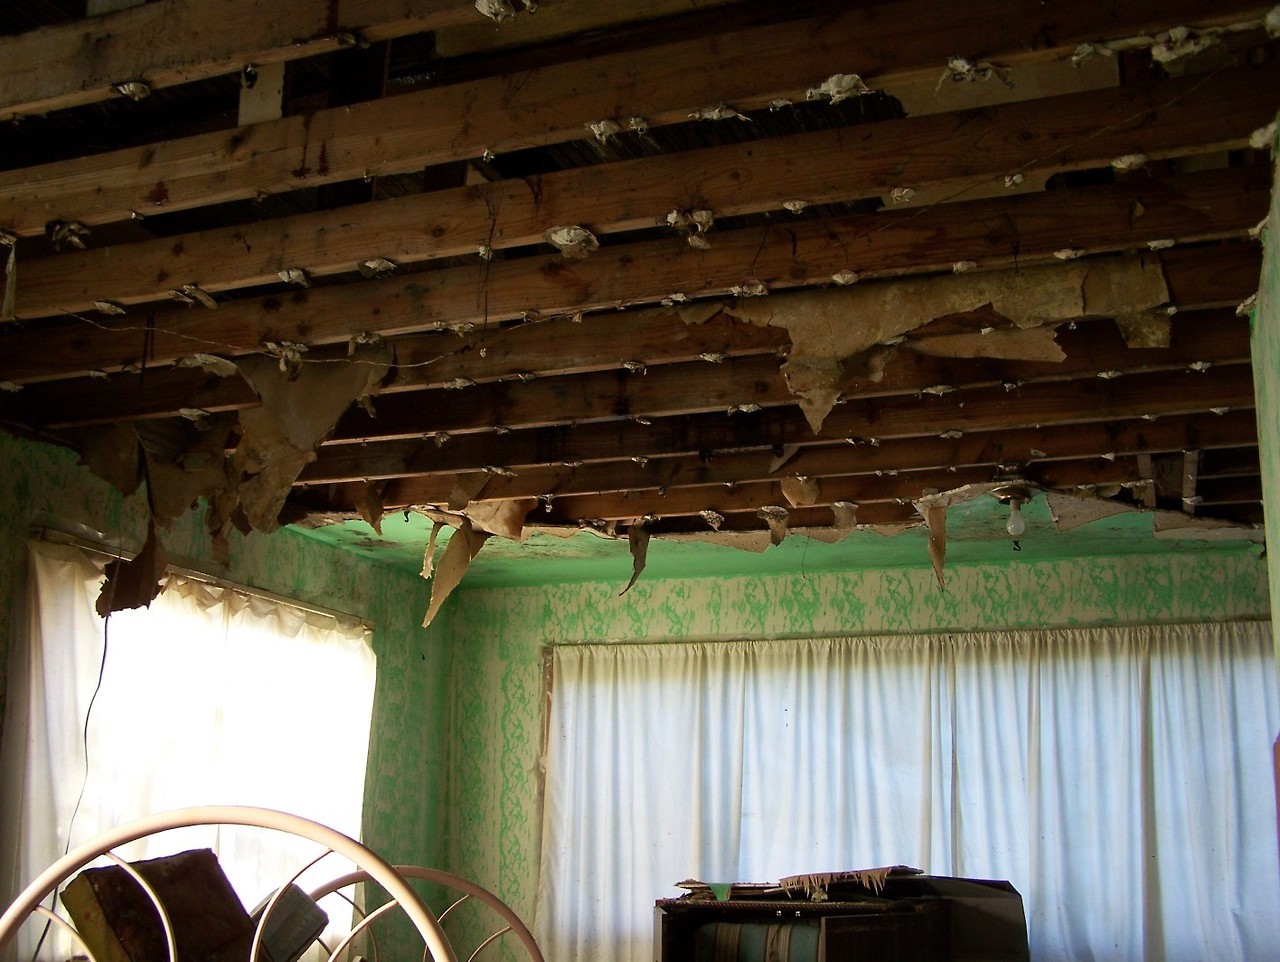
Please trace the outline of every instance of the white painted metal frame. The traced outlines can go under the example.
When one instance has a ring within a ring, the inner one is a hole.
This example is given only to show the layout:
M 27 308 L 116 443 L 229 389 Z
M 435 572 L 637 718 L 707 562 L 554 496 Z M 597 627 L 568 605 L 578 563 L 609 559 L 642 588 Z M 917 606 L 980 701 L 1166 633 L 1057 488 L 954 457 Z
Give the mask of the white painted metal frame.
M 78 871 L 105 854 L 119 863 L 112 850 L 121 845 L 171 829 L 201 825 L 240 825 L 271 829 L 314 841 L 355 864 L 362 879 L 376 881 L 393 899 L 387 906 L 398 905 L 414 924 L 426 945 L 428 957 L 436 962 L 458 962 L 439 922 L 401 873 L 365 845 L 325 825 L 291 814 L 269 809 L 241 806 L 209 806 L 176 810 L 143 817 L 103 833 L 66 854 L 35 879 L 0 916 L 0 953 L 4 950 L 31 913 L 46 914 L 40 904 Z M 171 962 L 176 951 L 167 915 L 149 887 L 142 883 L 145 891 L 157 905 L 169 945 Z M 358 925 L 356 930 L 372 922 L 372 914 Z M 533 958 L 541 962 L 540 953 Z

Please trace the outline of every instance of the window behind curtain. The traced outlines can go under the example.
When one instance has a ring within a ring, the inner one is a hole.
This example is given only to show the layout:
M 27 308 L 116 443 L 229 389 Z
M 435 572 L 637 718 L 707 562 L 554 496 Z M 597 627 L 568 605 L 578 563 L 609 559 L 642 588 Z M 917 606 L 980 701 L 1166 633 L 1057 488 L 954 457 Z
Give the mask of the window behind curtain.
M 932 874 L 1009 879 L 1024 897 L 1033 959 L 1101 962 L 1280 959 L 1280 864 L 1277 853 L 1270 743 L 1280 723 L 1270 625 L 1253 623 L 883 638 L 705 644 L 565 646 L 554 649 L 542 855 L 535 931 L 549 959 L 652 960 L 653 901 L 680 894 L 673 883 L 692 876 L 708 882 L 767 881 L 798 874 L 908 864 Z
M 105 625 L 93 609 L 102 580 L 101 568 L 74 547 L 31 543 L 28 631 L 15 647 L 9 674 L 3 776 L 3 886 L 15 893 L 65 852 L 103 830 L 142 815 L 182 807 L 217 804 L 251 805 L 279 809 L 315 820 L 359 838 L 375 666 L 365 627 L 236 591 L 172 576 L 150 608 L 114 613 Z M 180 829 L 120 848 L 120 855 L 135 860 L 201 847 L 212 847 L 248 910 L 321 852 L 314 843 L 251 827 Z M 28 924 L 18 952 L 29 960 L 38 928 Z M 41 958 L 68 958 L 68 947 L 49 940 Z M 332 877 L 345 869 L 329 856 L 322 877 Z

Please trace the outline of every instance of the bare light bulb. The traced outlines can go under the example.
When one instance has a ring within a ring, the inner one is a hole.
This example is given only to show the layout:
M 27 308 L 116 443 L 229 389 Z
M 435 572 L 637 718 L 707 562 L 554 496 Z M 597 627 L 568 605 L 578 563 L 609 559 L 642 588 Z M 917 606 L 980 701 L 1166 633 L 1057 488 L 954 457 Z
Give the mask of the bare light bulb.
M 1020 537 L 1025 531 L 1026 525 L 1021 513 L 1021 500 L 1017 498 L 1012 498 L 1009 503 L 1010 509 L 1010 515 L 1006 527 L 1007 532 L 1011 537 L 1016 538 Z

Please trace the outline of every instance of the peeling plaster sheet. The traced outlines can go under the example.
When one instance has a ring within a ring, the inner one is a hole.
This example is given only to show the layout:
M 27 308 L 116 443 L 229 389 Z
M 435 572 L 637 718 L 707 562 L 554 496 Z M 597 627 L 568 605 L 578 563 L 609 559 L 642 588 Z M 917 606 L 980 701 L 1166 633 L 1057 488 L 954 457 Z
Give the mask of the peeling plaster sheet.
M 838 398 L 843 366 L 848 360 L 876 346 L 888 343 L 939 318 L 988 308 L 1011 321 L 1016 329 L 1025 330 L 1088 316 L 1108 316 L 1150 309 L 1167 303 L 1169 294 L 1160 264 L 1120 257 L 1010 271 L 982 272 L 878 282 L 825 290 L 801 292 L 722 305 L 727 314 L 757 325 L 786 328 L 794 345 L 782 371 L 815 433 Z

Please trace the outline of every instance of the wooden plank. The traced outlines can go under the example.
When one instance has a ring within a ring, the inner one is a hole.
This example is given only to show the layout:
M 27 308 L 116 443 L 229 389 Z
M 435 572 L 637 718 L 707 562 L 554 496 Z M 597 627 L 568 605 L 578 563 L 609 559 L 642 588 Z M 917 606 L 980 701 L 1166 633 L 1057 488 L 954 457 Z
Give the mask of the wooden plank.
M 886 195 L 899 186 L 952 188 L 958 200 L 969 185 L 1020 170 L 1069 170 L 1108 165 L 1117 155 L 1140 153 L 1152 158 L 1245 145 L 1251 133 L 1274 115 L 1273 87 L 1280 86 L 1280 63 L 1161 82 L 1146 90 L 1110 90 L 971 112 L 869 124 L 565 171 L 539 177 L 442 191 L 135 244 L 62 254 L 26 262 L 19 275 L 17 314 L 23 319 L 89 309 L 98 299 L 134 304 L 165 297 L 170 289 L 192 283 L 209 292 L 276 282 L 280 271 L 301 267 L 314 274 L 349 272 L 368 257 L 384 257 L 401 264 L 475 252 L 483 244 L 495 249 L 544 244 L 543 234 L 556 225 L 583 223 L 598 234 L 656 227 L 671 209 L 710 208 L 720 217 L 780 209 L 787 199 L 826 203 Z
M 588 261 L 568 262 L 556 255 L 414 274 L 404 278 L 271 295 L 224 304 L 216 312 L 182 309 L 118 318 L 52 320 L 22 331 L 6 330 L 5 352 L 0 352 L 0 379 L 22 384 L 48 378 L 166 363 L 199 351 L 232 356 L 259 350 L 264 342 L 294 341 L 320 346 L 371 331 L 389 335 L 452 323 L 481 325 L 466 336 L 447 330 L 397 340 L 397 386 L 412 387 L 467 377 L 481 382 L 542 370 L 577 372 L 600 369 L 601 347 L 595 337 L 581 335 L 602 321 L 610 324 L 611 356 L 624 343 L 639 356 L 661 358 L 675 336 L 690 343 L 684 358 L 724 349 L 714 325 L 699 334 L 673 320 L 652 328 L 653 320 L 635 311 L 589 316 L 590 326 L 563 320 L 496 329 L 490 325 L 518 318 L 536 304 L 547 316 L 611 308 L 620 303 L 652 302 L 677 290 L 701 297 L 741 281 L 743 263 L 754 261 L 754 273 L 774 291 L 802 284 L 821 284 L 838 271 L 854 268 L 865 278 L 944 270 L 957 260 L 976 260 L 982 268 L 1050 262 L 1057 249 L 1136 249 L 1163 237 L 1193 242 L 1241 236 L 1266 213 L 1271 188 L 1266 169 L 1212 172 L 1141 183 L 1065 190 L 1005 200 L 953 204 L 929 210 L 777 224 L 766 233 L 750 229 L 717 233 L 712 250 L 695 256 L 681 240 L 609 247 Z M 1236 304 L 1255 290 L 1261 261 L 1256 243 L 1160 252 L 1174 301 L 1183 310 L 1203 304 Z M 762 351 L 782 342 L 759 331 L 753 342 Z M 691 270 L 702 279 L 691 285 Z
M 704 415 L 653 420 L 650 424 L 621 421 L 453 437 L 360 444 L 326 444 L 300 477 L 303 483 L 387 478 L 402 475 L 445 473 L 492 468 L 517 469 L 543 464 L 572 464 L 731 449 L 770 449 L 793 443 L 814 444 L 846 438 L 871 445 L 896 437 L 928 437 L 955 431 L 966 432 L 1196 413 L 1211 405 L 1226 408 L 1253 407 L 1253 390 L 1249 365 L 1222 365 L 1205 372 L 1137 374 L 1112 380 L 1027 385 L 1014 392 L 1000 387 L 957 391 L 935 397 L 871 399 L 838 405 L 827 418 L 820 433 L 812 433 L 799 409 L 789 407 L 729 415 Z
M 732 44 L 717 36 L 675 40 L 663 45 L 424 90 L 382 100 L 209 133 L 0 174 L 0 226 L 23 235 L 39 234 L 51 219 L 74 220 L 91 226 L 148 214 L 359 178 L 411 172 L 431 165 L 585 138 L 592 123 L 641 117 L 651 128 L 687 120 L 693 112 L 728 100 L 740 110 L 766 106 L 779 100 L 804 100 L 807 91 L 834 73 L 860 72 L 869 82 L 893 92 L 913 83 L 937 92 L 941 68 L 956 49 L 982 49 L 1016 73 L 1017 83 L 947 85 L 936 107 L 976 107 L 979 93 L 995 91 L 1006 101 L 1116 84 L 1113 59 L 1100 56 L 1077 67 L 1067 60 L 1077 41 L 1099 39 L 1092 24 L 1078 18 L 1070 29 L 1055 23 L 1055 47 L 1041 43 L 1043 6 L 1022 2 L 1024 16 L 1009 9 L 1007 0 L 981 0 L 988 17 L 960 5 L 942 9 L 924 0 L 911 0 L 876 9 L 855 8 L 793 21 L 734 30 Z M 1183 23 L 1146 1 L 1107 28 L 1120 36 Z M 1254 4 L 1240 4 L 1235 16 L 1255 14 Z M 555 10 L 527 21 L 555 22 Z M 1053 79 L 1033 78 L 1032 73 L 1053 70 Z M 885 37 L 884 18 L 895 24 Z
M 100 101 L 115 95 L 112 86 L 127 81 L 142 81 L 154 89 L 235 72 L 247 64 L 265 64 L 328 53 L 357 41 L 370 42 L 471 22 L 481 17 L 471 4 L 450 0 L 418 0 L 410 5 L 400 0 L 292 0 L 286 4 L 263 0 L 162 0 L 154 3 L 0 38 L 0 115 L 5 118 L 40 113 Z
M 390 391 L 379 392 L 372 417 L 360 408 L 349 411 L 334 431 L 333 440 L 365 440 L 548 425 L 564 420 L 568 410 L 577 424 L 630 416 L 658 417 L 723 410 L 746 403 L 769 408 L 796 403 L 774 357 L 750 358 L 763 343 L 769 356 L 787 350 L 790 342 L 780 330 L 721 318 L 690 326 L 674 316 L 657 314 L 647 317 L 607 316 L 580 323 L 561 321 L 498 332 L 494 342 L 526 332 L 578 335 L 584 357 L 593 357 L 596 372 L 566 376 L 562 367 L 527 368 L 512 383 L 462 384 L 440 379 L 416 381 L 413 392 L 393 379 Z M 1192 364 L 1248 362 L 1250 355 L 1248 324 L 1231 311 L 1178 313 L 1172 320 L 1169 348 L 1129 348 L 1111 323 L 1089 323 L 1074 331 L 1062 327 L 1056 336 L 1067 357 L 1054 363 L 938 358 L 902 350 L 875 381 L 849 381 L 844 398 L 913 394 L 929 384 L 975 386 L 1062 380 L 1112 370 L 1131 372 L 1180 369 Z M 256 396 L 240 378 L 215 378 L 199 369 L 163 369 L 84 380 L 70 389 L 63 381 L 28 386 L 24 391 L 0 395 L 0 417 L 56 431 L 71 426 L 175 415 L 180 409 L 220 411 L 257 405 Z M 689 345 L 734 351 L 739 342 L 752 348 L 745 358 L 718 363 L 701 362 Z M 644 373 L 632 373 L 625 365 L 642 361 Z M 398 360 L 405 363 L 398 339 L 391 340 Z M 321 351 L 314 359 L 341 356 Z M 631 339 L 643 333 L 642 344 Z
M 773 477 L 797 476 L 820 477 L 881 473 L 896 470 L 942 470 L 978 465 L 1035 464 L 1042 459 L 1032 452 L 1057 460 L 1086 459 L 1095 464 L 1100 451 L 1123 456 L 1144 452 L 1180 452 L 1190 444 L 1203 450 L 1257 443 L 1256 418 L 1250 409 L 1218 415 L 1202 414 L 1180 419 L 1169 418 L 966 433 L 958 438 L 912 438 L 883 441 L 880 445 L 818 444 L 803 447 L 780 467 L 772 450 L 759 450 L 719 454 L 707 460 L 696 455 L 656 458 L 641 467 L 632 462 L 604 462 L 568 467 L 534 467 L 520 470 L 516 475 L 448 474 L 412 476 L 390 480 L 382 495 L 387 508 L 446 503 L 455 488 L 474 490 L 476 500 L 506 500 L 550 495 L 554 498 L 603 492 L 668 489 L 692 485 L 733 485 Z

